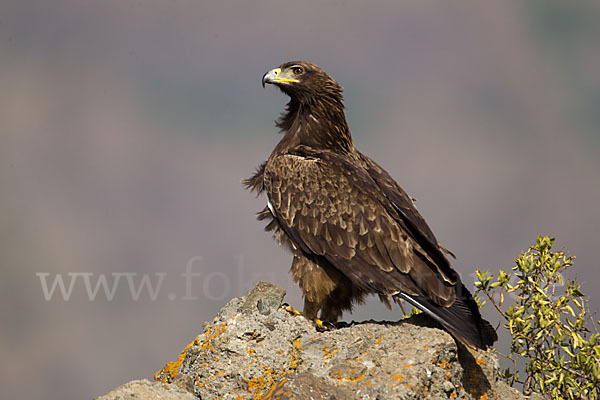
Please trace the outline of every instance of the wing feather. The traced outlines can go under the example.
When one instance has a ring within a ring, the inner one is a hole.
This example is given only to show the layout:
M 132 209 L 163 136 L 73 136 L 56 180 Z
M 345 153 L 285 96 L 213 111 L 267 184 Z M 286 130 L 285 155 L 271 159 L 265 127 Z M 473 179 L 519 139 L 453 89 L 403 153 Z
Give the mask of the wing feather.
M 367 156 L 360 154 L 359 157 L 361 163 L 368 173 L 401 216 L 401 218 L 405 223 L 406 229 L 411 236 L 421 247 L 420 251 L 434 264 L 445 281 L 452 283 L 456 283 L 458 276 L 452 268 L 444 254 L 454 257 L 454 254 L 447 250 L 440 244 L 427 224 L 414 205 L 414 202 L 384 169 Z
M 453 301 L 454 288 L 440 273 L 435 264 L 414 259 L 413 250 L 422 248 L 406 231 L 401 222 L 401 216 L 364 169 L 339 155 L 327 152 L 316 157 L 289 154 L 272 157 L 265 168 L 265 189 L 275 211 L 275 216 L 284 231 L 295 241 L 299 241 L 298 248 L 308 248 L 310 253 L 324 257 L 361 287 L 377 288 L 380 293 L 390 294 L 403 290 L 413 295 L 428 296 L 441 305 Z

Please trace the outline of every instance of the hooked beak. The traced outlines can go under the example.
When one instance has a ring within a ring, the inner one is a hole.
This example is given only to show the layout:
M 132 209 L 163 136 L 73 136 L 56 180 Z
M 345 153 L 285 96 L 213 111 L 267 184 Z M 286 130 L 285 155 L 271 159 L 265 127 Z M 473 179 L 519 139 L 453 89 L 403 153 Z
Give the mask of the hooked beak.
M 281 68 L 276 68 L 271 70 L 264 75 L 262 79 L 262 83 L 263 89 L 267 83 L 272 84 L 277 84 L 284 83 L 282 84 L 295 83 L 300 82 L 296 79 L 289 77 L 287 72 L 282 72 Z

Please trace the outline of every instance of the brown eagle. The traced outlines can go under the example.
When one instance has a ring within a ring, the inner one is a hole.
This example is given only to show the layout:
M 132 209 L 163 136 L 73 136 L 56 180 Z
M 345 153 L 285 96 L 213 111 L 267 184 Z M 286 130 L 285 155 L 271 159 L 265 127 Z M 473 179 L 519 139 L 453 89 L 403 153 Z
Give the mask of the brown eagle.
M 448 251 L 442 247 L 423 218 L 415 208 L 413 201 L 383 168 L 355 148 L 345 116 L 341 86 L 319 67 L 309 62 L 287 62 L 265 74 L 261 84 L 274 84 L 290 97 L 285 112 L 276 123 L 284 134 L 266 162 L 262 163 L 254 175 L 243 182 L 248 188 L 267 195 L 267 206 L 258 215 L 259 220 L 270 219 L 266 231 L 274 231 L 275 238 L 293 251 L 292 275 L 304 294 L 304 315 L 319 324 L 318 311 L 322 321 L 334 322 L 356 303 L 361 303 L 367 294 L 376 294 L 390 308 L 390 297 L 397 302 L 404 300 L 427 313 L 442 324 L 460 341 L 484 349 L 492 345 L 498 337 L 491 325 L 481 317 L 477 305 L 448 260 Z

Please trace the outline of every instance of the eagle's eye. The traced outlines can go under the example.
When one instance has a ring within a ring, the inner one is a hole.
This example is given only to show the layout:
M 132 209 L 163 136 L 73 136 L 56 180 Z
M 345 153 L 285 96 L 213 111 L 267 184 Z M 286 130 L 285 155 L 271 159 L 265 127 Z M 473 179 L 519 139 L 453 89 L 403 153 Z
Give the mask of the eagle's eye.
M 292 71 L 295 75 L 299 75 L 303 73 L 304 71 L 302 67 L 294 67 L 293 66 Z

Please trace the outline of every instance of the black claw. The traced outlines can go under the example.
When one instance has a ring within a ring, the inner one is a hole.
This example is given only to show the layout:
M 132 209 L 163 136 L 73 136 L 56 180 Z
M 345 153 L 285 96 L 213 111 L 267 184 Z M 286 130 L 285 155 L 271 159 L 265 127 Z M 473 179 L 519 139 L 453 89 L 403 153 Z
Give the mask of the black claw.
M 336 329 L 336 324 L 331 322 L 323 322 L 323 326 L 330 330 Z

